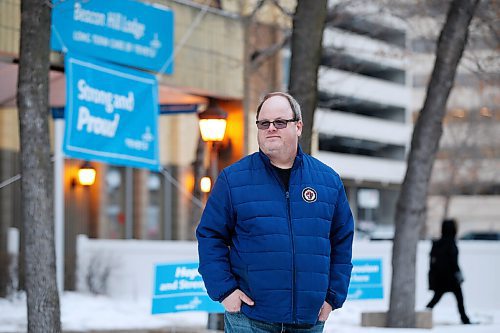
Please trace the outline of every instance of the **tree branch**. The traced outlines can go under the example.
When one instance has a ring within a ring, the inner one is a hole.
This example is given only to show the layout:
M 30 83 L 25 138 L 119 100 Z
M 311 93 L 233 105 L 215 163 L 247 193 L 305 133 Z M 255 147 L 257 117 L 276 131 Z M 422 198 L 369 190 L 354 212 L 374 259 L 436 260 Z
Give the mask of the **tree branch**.
M 291 16 L 292 18 L 294 13 L 289 11 L 285 8 L 279 3 L 279 0 L 271 0 L 271 1 L 282 13 L 291 18 Z
M 278 52 L 290 41 L 291 35 L 291 31 L 287 31 L 285 35 L 281 41 L 270 46 L 264 49 L 256 50 L 251 54 L 250 58 L 251 62 L 250 67 L 252 71 L 256 70 L 268 59 L 273 56 Z

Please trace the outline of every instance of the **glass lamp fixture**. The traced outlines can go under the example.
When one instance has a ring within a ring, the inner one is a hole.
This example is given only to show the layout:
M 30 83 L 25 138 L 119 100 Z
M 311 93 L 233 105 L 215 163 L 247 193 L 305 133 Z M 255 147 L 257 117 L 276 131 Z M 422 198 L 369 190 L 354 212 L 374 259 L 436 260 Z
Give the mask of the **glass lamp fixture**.
M 211 189 L 211 181 L 210 177 L 206 176 L 205 176 L 201 178 L 200 183 L 200 188 L 203 193 L 209 193 Z
M 216 102 L 212 99 L 211 99 L 207 108 L 205 111 L 199 114 L 199 125 L 203 141 L 219 142 L 223 140 L 225 133 L 227 121 L 227 113 L 217 106 Z
M 87 162 L 85 162 L 80 168 L 78 171 L 78 181 L 80 185 L 86 186 L 90 186 L 94 184 L 95 183 L 96 175 L 96 170 Z

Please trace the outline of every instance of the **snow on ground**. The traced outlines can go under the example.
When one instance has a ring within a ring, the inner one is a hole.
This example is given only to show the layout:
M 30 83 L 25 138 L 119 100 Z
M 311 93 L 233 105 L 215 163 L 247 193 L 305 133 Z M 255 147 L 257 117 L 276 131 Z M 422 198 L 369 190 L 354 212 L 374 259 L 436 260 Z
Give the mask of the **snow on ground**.
M 106 297 L 66 291 L 61 299 L 61 319 L 64 330 L 80 331 L 122 329 L 155 329 L 173 327 L 194 327 L 205 328 L 208 314 L 199 312 L 188 312 L 171 314 L 155 315 L 150 314 L 150 300 L 138 301 L 122 301 Z M 335 311 L 330 317 L 326 325 L 325 332 L 338 333 L 480 333 L 500 333 L 500 308 L 494 309 L 468 309 L 471 320 L 481 322 L 476 325 L 461 325 L 456 308 L 448 308 L 438 304 L 434 311 L 434 328 L 430 330 L 422 329 L 397 329 L 360 327 L 361 309 L 353 302 L 347 302 L 343 308 Z M 26 332 L 26 299 L 24 294 L 18 294 L 8 299 L 0 299 L 0 333 L 9 332 Z

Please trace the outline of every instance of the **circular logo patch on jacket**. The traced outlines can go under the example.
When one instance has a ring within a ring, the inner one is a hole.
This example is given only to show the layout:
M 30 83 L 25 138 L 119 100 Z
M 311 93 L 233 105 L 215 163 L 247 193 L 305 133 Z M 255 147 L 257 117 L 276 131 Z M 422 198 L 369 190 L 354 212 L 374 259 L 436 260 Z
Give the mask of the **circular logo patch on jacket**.
M 315 202 L 317 198 L 317 194 L 315 190 L 313 188 L 307 187 L 305 188 L 304 188 L 302 192 L 302 196 L 303 200 L 309 203 Z

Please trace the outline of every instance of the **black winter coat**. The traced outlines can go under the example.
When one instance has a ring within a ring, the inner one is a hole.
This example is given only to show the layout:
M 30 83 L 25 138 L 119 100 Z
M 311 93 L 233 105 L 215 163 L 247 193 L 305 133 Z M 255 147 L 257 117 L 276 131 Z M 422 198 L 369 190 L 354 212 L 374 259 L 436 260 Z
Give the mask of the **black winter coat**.
M 458 249 L 454 237 L 444 237 L 436 241 L 434 241 L 430 255 L 429 286 L 429 290 L 440 291 L 452 291 L 460 287 L 460 284 L 463 280 L 458 263 Z

